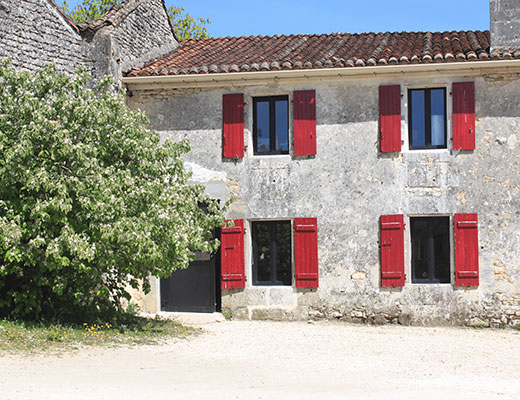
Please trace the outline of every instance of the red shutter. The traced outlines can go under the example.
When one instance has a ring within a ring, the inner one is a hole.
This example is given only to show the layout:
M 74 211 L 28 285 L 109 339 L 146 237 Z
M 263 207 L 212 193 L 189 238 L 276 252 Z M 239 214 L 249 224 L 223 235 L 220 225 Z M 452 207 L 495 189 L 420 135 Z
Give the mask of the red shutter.
M 294 241 L 295 263 L 295 284 L 297 288 L 318 288 L 318 247 L 317 222 L 317 218 L 294 218 Z
M 379 119 L 380 141 L 380 152 L 386 153 L 389 152 L 401 152 L 401 102 L 400 85 L 393 85 L 391 86 L 379 86 Z
M 227 94 L 223 96 L 223 156 L 226 158 L 244 158 L 244 98 L 243 94 Z
M 295 91 L 293 96 L 294 114 L 294 155 L 316 155 L 316 99 L 315 90 L 306 90 L 304 91 Z
M 453 112 L 453 150 L 471 150 L 475 149 L 475 101 L 474 82 L 463 82 L 461 83 L 453 83 L 452 90 Z
M 221 289 L 230 289 L 245 288 L 244 260 L 244 221 L 241 219 L 234 219 L 234 227 L 223 227 L 221 231 Z M 226 223 L 230 221 L 227 219 Z
M 477 214 L 455 214 L 454 218 L 455 230 L 455 282 L 456 286 L 478 286 L 479 282 L 479 266 L 478 243 L 478 219 Z
M 381 227 L 380 228 L 381 268 L 381 287 L 403 287 L 405 282 L 404 263 L 404 215 L 382 215 L 380 218 Z

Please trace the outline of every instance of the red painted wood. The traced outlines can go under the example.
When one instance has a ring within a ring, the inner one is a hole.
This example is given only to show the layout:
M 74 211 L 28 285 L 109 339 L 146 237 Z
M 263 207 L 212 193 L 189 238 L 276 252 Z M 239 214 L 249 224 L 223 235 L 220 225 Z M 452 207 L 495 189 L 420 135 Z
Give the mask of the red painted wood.
M 318 258 L 318 241 L 317 218 L 294 218 L 294 241 L 295 263 L 295 286 L 298 288 L 317 288 L 319 283 Z
M 380 228 L 381 268 L 381 287 L 403 287 L 405 282 L 404 263 L 404 215 L 382 215 L 380 218 Z
M 474 287 L 479 285 L 479 260 L 478 237 L 478 214 L 454 214 L 455 234 L 455 282 L 456 286 L 470 286 Z
M 380 151 L 384 153 L 391 152 L 401 152 L 401 102 L 400 85 L 392 85 L 390 86 L 379 86 L 379 119 L 380 141 Z
M 473 82 L 461 82 L 457 83 L 453 83 L 452 90 L 453 112 L 453 150 L 471 150 L 475 149 L 475 91 Z
M 223 96 L 223 156 L 226 158 L 244 158 L 244 94 L 227 94 Z
M 305 90 L 303 91 L 295 91 L 293 96 L 294 118 L 294 155 L 316 155 L 316 99 L 315 90 Z
M 235 218 L 233 227 L 222 227 L 221 232 L 221 289 L 240 289 L 245 287 L 244 258 L 244 220 Z M 226 224 L 230 221 L 231 220 L 226 220 Z

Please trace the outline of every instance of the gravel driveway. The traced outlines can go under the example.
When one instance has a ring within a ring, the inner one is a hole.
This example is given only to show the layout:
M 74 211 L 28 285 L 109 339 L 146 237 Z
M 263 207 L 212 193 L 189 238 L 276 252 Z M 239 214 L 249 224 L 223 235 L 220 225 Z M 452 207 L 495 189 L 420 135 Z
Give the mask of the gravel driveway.
M 466 328 L 424 328 L 393 326 L 366 326 L 329 322 L 316 323 L 233 321 L 204 325 L 205 334 L 186 340 L 176 340 L 166 345 L 129 348 L 90 348 L 80 352 L 54 356 L 23 357 L 11 356 L 0 358 L 0 399 L 263 399 L 443 399 L 520 399 L 520 332 L 511 330 L 482 330 Z

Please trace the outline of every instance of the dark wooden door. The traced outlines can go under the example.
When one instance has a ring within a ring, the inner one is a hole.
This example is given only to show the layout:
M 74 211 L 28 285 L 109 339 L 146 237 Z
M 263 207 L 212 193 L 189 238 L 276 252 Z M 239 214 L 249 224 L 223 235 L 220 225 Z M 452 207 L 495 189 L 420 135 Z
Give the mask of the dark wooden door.
M 216 255 L 200 254 L 195 261 L 191 263 L 187 269 L 175 271 L 172 276 L 166 279 L 161 279 L 160 285 L 161 297 L 161 310 L 175 312 L 205 312 L 209 313 L 218 311 L 220 301 L 217 301 L 217 286 L 216 278 L 217 274 L 217 259 Z

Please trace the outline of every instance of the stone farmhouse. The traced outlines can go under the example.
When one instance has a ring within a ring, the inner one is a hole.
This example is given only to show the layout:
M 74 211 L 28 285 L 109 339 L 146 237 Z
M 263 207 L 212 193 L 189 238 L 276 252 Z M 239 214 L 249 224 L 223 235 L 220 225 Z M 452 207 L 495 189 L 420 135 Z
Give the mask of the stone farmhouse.
M 176 271 L 170 279 L 152 279 L 152 292 L 134 296 L 144 311 L 187 311 L 210 312 L 225 310 L 236 318 L 279 319 L 335 318 L 349 321 L 412 324 L 515 324 L 520 322 L 520 178 L 516 172 L 520 158 L 520 1 L 490 0 L 491 30 L 487 31 L 416 32 L 233 37 L 186 40 L 178 43 L 167 24 L 162 1 L 127 1 L 100 20 L 77 28 L 47 0 L 29 0 L 0 6 L 0 16 L 14 19 L 24 8 L 47 7 L 26 29 L 49 27 L 49 43 L 75 49 L 60 65 L 69 72 L 78 64 L 85 65 L 97 76 L 112 73 L 127 89 L 129 106 L 143 110 L 164 139 L 190 139 L 192 150 L 186 157 L 186 168 L 193 170 L 193 182 L 204 184 L 208 195 L 223 202 L 234 197 L 227 216 L 235 225 L 215 233 L 222 241 L 218 254 L 199 254 L 188 270 Z M 16 65 L 31 68 L 53 59 L 45 44 L 8 26 L 0 28 L 0 38 L 14 43 L 3 53 L 23 52 Z M 36 62 L 25 53 L 43 57 Z

